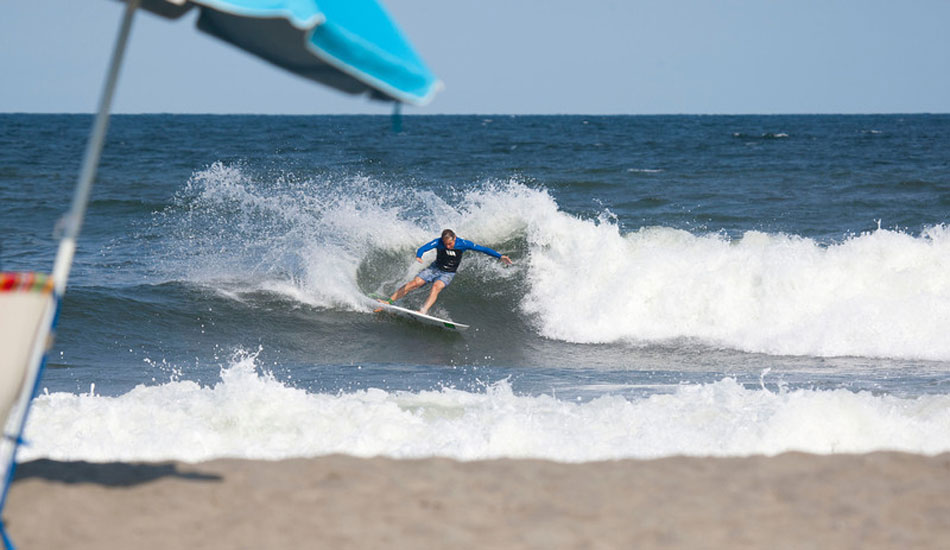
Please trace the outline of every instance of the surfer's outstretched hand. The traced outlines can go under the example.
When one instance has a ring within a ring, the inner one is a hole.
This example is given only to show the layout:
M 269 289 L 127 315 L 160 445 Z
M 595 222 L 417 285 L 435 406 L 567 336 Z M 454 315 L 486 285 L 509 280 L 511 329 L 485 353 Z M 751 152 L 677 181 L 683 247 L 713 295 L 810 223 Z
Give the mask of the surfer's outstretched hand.
M 501 255 L 500 260 L 506 265 L 512 265 L 513 263 L 511 259 L 506 255 Z

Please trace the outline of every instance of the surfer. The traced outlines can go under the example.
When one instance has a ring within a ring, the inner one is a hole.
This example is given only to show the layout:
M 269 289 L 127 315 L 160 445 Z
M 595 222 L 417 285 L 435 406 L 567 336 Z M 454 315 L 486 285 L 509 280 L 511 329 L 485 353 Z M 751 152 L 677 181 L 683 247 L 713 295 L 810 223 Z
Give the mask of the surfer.
M 388 303 L 392 304 L 414 290 L 432 282 L 432 287 L 428 298 L 419 310 L 420 314 L 426 314 L 435 302 L 440 292 L 451 283 L 461 262 L 463 253 L 468 250 L 474 250 L 498 258 L 506 265 L 511 265 L 512 261 L 507 255 L 503 255 L 494 250 L 457 237 L 451 229 L 444 229 L 440 237 L 425 244 L 416 251 L 416 261 L 423 263 L 422 257 L 425 252 L 436 248 L 437 254 L 436 259 L 415 277 L 400 288 L 389 298 Z M 378 301 L 385 303 L 382 299 Z

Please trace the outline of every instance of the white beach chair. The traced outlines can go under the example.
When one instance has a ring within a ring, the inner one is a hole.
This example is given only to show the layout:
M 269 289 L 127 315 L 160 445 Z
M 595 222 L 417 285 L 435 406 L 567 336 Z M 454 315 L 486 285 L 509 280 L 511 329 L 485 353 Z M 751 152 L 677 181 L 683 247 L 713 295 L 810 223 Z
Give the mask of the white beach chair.
M 0 415 L 3 437 L 0 441 L 0 477 L 3 483 L 0 495 L 0 510 L 3 509 L 15 465 L 16 448 L 21 440 L 29 403 L 35 393 L 40 371 L 44 364 L 46 354 L 52 342 L 52 331 L 57 309 L 53 291 L 53 279 L 47 275 L 39 273 L 0 273 Z M 4 545 L 10 546 L 3 532 Z

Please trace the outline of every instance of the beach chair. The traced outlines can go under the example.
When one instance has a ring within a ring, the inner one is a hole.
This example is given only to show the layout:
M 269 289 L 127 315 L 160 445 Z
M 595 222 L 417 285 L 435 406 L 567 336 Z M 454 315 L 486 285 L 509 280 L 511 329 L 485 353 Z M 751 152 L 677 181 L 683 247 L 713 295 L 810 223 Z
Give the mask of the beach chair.
M 49 275 L 38 273 L 0 273 L 0 417 L 3 429 L 3 438 L 0 442 L 0 473 L 3 484 L 0 496 L 0 511 L 3 510 L 15 467 L 16 451 L 22 440 L 29 404 L 35 393 L 47 352 L 52 342 L 53 327 L 55 323 L 58 301 L 54 297 L 53 280 Z M 0 517 L 0 532 L 5 548 L 12 548 L 3 523 Z

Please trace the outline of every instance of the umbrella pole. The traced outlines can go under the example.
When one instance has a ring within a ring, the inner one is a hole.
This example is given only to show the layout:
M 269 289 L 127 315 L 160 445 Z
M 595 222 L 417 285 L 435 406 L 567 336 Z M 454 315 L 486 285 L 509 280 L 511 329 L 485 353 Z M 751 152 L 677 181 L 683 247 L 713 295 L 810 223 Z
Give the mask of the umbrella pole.
M 100 158 L 107 130 L 111 105 L 118 78 L 119 71 L 125 51 L 132 24 L 134 14 L 141 0 L 127 0 L 126 7 L 114 48 L 98 110 L 86 149 L 71 208 L 64 221 L 65 225 L 54 264 L 53 275 L 55 293 L 59 298 L 63 295 L 71 267 L 76 247 L 76 240 L 80 231 Z
M 109 113 L 134 14 L 141 0 L 127 0 L 126 8 L 113 52 L 98 110 L 86 149 L 71 208 L 64 221 L 65 225 L 53 268 L 54 302 L 49 308 L 35 338 L 34 351 L 28 363 L 24 386 L 10 414 L 11 419 L 18 415 L 15 422 L 16 432 L 13 437 L 13 447 L 9 457 L 3 457 L 4 463 L 9 459 L 0 491 L 0 513 L 5 505 L 16 462 L 15 457 L 25 427 L 29 405 L 38 388 L 48 339 L 58 316 L 58 310 L 65 288 L 76 247 L 76 242 L 89 199 L 108 125 Z M 0 541 L 6 550 L 13 550 L 14 546 L 0 517 Z

